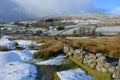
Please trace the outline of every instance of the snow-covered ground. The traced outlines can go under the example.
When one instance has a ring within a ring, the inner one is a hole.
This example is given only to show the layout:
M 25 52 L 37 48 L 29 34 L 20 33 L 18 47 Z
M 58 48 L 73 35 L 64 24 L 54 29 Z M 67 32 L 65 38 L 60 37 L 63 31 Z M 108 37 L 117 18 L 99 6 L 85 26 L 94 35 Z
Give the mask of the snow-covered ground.
M 31 59 L 32 59 L 31 52 L 27 50 L 24 50 L 20 51 L 14 51 L 0 52 L 0 80 L 34 80 L 37 72 L 35 66 L 31 65 L 27 63 L 26 62 Z
M 16 42 L 18 43 L 20 47 L 28 49 L 28 47 L 29 45 L 40 46 L 44 45 L 44 43 L 39 43 L 38 45 L 35 41 L 25 40 L 9 40 L 7 39 L 11 36 L 3 36 L 0 40 L 0 46 L 8 46 L 6 47 L 10 50 L 14 50 L 16 48 L 12 45 Z
M 61 80 L 96 80 L 96 79 L 92 77 L 88 74 L 86 74 L 86 72 L 79 68 L 78 68 L 76 69 L 75 69 L 64 71 L 57 72 L 57 73 Z
M 100 27 L 96 29 L 96 32 L 106 32 L 113 33 L 117 33 L 118 32 L 119 34 L 120 30 L 120 26 L 110 26 L 112 27 L 107 26 L 105 27 Z
M 14 49 L 14 45 L 13 47 L 14 42 L 18 42 L 19 45 L 25 47 L 31 44 L 32 41 L 18 40 L 11 40 L 13 41 L 8 40 L 9 36 L 5 36 L 1 38 L 0 41 L 0 46 L 6 46 L 12 51 L 0 51 L 0 80 L 35 80 L 36 75 L 37 71 L 35 66 L 27 63 L 28 60 L 32 59 L 32 54 L 37 51 L 34 50 L 26 50 L 28 49 L 22 50 L 11 50 Z

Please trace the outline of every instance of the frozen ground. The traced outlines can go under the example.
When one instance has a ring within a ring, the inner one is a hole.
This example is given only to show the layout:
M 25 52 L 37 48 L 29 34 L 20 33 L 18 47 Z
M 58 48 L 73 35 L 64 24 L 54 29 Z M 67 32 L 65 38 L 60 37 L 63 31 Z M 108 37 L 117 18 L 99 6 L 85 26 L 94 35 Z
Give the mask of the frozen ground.
M 57 72 L 57 73 L 61 80 L 96 80 L 96 79 L 92 77 L 88 74 L 86 74 L 86 72 L 79 68 L 78 68 L 76 69 L 75 69 L 64 71 Z
M 36 74 L 37 72 L 35 66 L 32 65 L 27 63 L 28 60 L 32 59 L 32 55 L 35 51 L 35 50 L 12 50 L 13 49 L 14 49 L 13 44 L 14 42 L 18 42 L 20 46 L 26 47 L 27 45 L 31 44 L 31 41 L 20 40 L 16 40 L 12 41 L 8 40 L 8 37 L 10 36 L 5 36 L 1 38 L 0 41 L 0 46 L 7 46 L 10 50 L 11 48 L 11 51 L 0 51 L 0 80 L 35 80 Z

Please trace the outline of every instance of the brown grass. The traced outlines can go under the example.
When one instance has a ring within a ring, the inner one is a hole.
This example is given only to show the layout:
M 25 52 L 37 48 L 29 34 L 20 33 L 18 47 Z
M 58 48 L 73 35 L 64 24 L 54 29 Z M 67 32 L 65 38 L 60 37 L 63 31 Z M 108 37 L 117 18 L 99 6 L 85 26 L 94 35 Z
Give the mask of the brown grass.
M 0 51 L 8 51 L 8 50 L 7 46 L 0 46 Z
M 94 38 L 86 39 L 76 40 L 72 40 L 68 42 L 69 44 L 75 47 L 76 47 L 80 48 L 78 47 L 83 46 L 85 50 L 93 53 L 102 53 L 107 56 L 111 57 L 115 57 L 116 58 L 120 57 L 120 40 L 119 42 L 120 38 L 120 37 L 112 37 L 108 38 L 110 37 L 106 37 L 104 38 Z
M 62 51 L 62 43 L 60 41 L 53 39 L 55 38 L 49 37 L 17 37 L 17 39 L 28 40 L 32 40 L 37 42 L 38 43 L 46 43 L 41 47 L 43 48 L 40 48 L 38 52 L 33 55 L 35 57 L 33 58 L 42 59 L 40 58 L 44 59 L 48 59 L 52 56 L 55 56 L 62 53 L 63 49 Z
M 62 45 L 59 41 L 53 40 L 47 40 L 47 42 L 45 42 L 45 44 L 41 50 L 34 54 L 34 58 L 38 58 L 39 59 L 40 58 L 47 59 L 51 57 L 51 56 L 55 56 L 61 53 L 62 53 Z M 45 39 L 45 41 L 46 41 L 46 40 Z
M 85 39 L 75 40 L 70 40 L 62 38 L 60 38 L 61 41 L 65 43 L 67 43 L 72 46 L 79 48 L 82 46 L 83 46 L 85 50 L 93 53 L 102 53 L 107 56 L 111 57 L 115 57 L 116 58 L 120 57 L 120 37 L 116 36 L 118 37 L 105 37 Z M 59 49 L 61 52 L 62 46 L 61 44 L 63 43 L 60 43 L 60 41 L 55 40 L 51 37 L 42 37 L 44 38 L 38 37 L 19 37 L 16 39 L 23 39 L 37 41 L 39 43 L 45 43 L 45 44 L 42 49 L 43 50 L 39 51 L 40 54 L 38 56 L 41 54 L 44 56 L 46 56 L 46 54 L 51 53 L 47 56 L 51 56 L 51 54 L 54 55 L 53 53 L 56 53 L 58 51 L 59 53 Z
M 86 71 L 91 75 L 96 78 L 98 79 L 96 80 L 114 80 L 111 78 L 111 74 L 107 72 L 103 73 L 104 72 L 100 72 L 95 69 L 93 69 L 87 66 L 80 63 L 81 61 L 75 59 L 71 57 L 69 57 L 69 59 L 79 66 Z

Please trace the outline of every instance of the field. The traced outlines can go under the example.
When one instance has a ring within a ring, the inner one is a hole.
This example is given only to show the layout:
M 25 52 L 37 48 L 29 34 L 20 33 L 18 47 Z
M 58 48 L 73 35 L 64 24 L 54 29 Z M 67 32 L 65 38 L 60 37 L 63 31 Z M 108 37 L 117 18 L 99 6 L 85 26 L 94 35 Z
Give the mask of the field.
M 114 37 L 98 37 L 94 38 L 90 37 L 91 38 L 84 38 L 73 40 L 75 39 L 71 40 L 72 39 L 59 38 L 63 41 L 61 42 L 67 43 L 72 46 L 79 48 L 82 46 L 84 47 L 84 50 L 88 51 L 95 54 L 98 53 L 102 53 L 107 56 L 116 58 L 120 57 L 120 44 L 119 46 L 120 42 L 120 37 L 118 36 Z M 46 59 L 52 56 L 52 55 L 54 56 L 60 53 L 62 53 L 62 44 L 59 40 L 55 40 L 55 39 L 51 37 L 52 38 L 46 37 L 41 37 L 43 38 L 39 37 L 18 37 L 20 38 L 28 40 L 33 40 L 38 42 L 39 43 L 45 43 L 44 46 L 41 46 L 43 47 L 38 50 L 40 51 L 33 56 L 36 58 L 44 58 Z
M 53 56 L 55 56 L 62 53 L 63 49 L 62 51 L 62 43 L 60 41 L 53 39 L 55 38 L 45 37 L 17 37 L 17 39 L 31 40 L 36 41 L 38 43 L 44 43 L 44 45 L 38 49 L 38 52 L 33 55 L 35 57 L 33 58 L 42 59 L 48 59 Z
M 76 39 L 71 40 L 73 39 L 67 40 L 69 39 L 64 40 L 65 43 L 67 43 L 72 46 L 79 48 L 82 46 L 85 48 L 83 49 L 89 52 L 97 54 L 95 53 L 102 53 L 107 56 L 116 58 L 120 57 L 120 44 L 119 46 L 120 42 L 120 37 L 118 36 L 115 37 L 103 37 L 89 38 L 84 38 L 78 39 L 74 40 Z

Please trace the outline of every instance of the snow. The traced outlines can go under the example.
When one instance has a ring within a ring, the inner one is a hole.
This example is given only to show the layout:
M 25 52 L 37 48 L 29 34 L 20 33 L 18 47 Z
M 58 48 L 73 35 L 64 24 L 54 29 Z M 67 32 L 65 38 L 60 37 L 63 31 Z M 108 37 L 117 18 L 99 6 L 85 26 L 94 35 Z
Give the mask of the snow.
M 38 45 L 35 41 L 25 40 L 9 40 L 7 39 L 11 36 L 3 36 L 0 40 L 0 46 L 8 46 L 6 47 L 10 50 L 14 50 L 16 48 L 12 45 L 16 42 L 18 43 L 20 47 L 28 49 L 28 46 L 32 44 L 36 46 L 41 46 L 45 44 L 43 43 L 39 43 Z
M 105 27 L 100 27 L 96 29 L 96 32 L 108 32 L 113 33 L 111 32 L 115 33 L 120 32 L 120 26 L 110 26 L 112 27 L 107 26 Z
M 34 79 L 36 75 L 34 74 L 37 73 L 35 66 L 31 65 L 27 63 L 26 62 L 31 59 L 32 59 L 32 57 L 30 51 L 26 50 L 19 51 L 15 50 L 16 51 L 12 51 L 0 52 L 0 80 L 29 80 L 27 79 L 31 80 L 35 80 Z
M 92 77 L 84 71 L 82 69 L 78 68 L 76 69 L 75 69 L 64 71 L 57 72 L 57 73 L 61 80 L 96 80 L 96 79 Z
M 15 40 L 15 42 L 17 42 L 20 46 L 25 48 L 26 47 L 30 45 L 31 44 L 35 44 L 35 42 L 28 40 Z
M 21 46 L 27 47 L 26 46 L 30 45 L 32 41 L 18 40 L 11 40 L 13 41 L 8 40 L 9 36 L 3 36 L 0 40 L 0 46 L 7 46 L 10 50 L 11 48 L 11 51 L 0 51 L 0 80 L 35 80 L 36 74 L 37 73 L 36 68 L 35 66 L 27 63 L 29 60 L 33 59 L 32 55 L 35 51 L 36 53 L 36 50 L 12 50 L 13 49 L 15 48 L 13 46 L 14 42 L 19 42 L 17 43 Z
M 66 22 L 70 22 L 79 23 L 81 21 L 76 19 L 75 19 L 73 20 L 64 20 L 60 21 L 63 23 Z
M 34 64 L 39 65 L 61 65 L 64 60 L 65 56 L 63 55 L 58 55 L 57 57 L 44 61 L 37 62 Z
M 84 39 L 89 39 L 91 37 L 66 37 L 66 39 L 74 39 L 72 40 L 76 39 L 74 40 L 79 39 L 77 40 Z
M 0 46 L 6 46 L 10 49 L 14 49 L 13 45 L 14 43 L 14 41 L 12 41 L 8 40 L 9 36 L 3 36 L 0 40 Z

